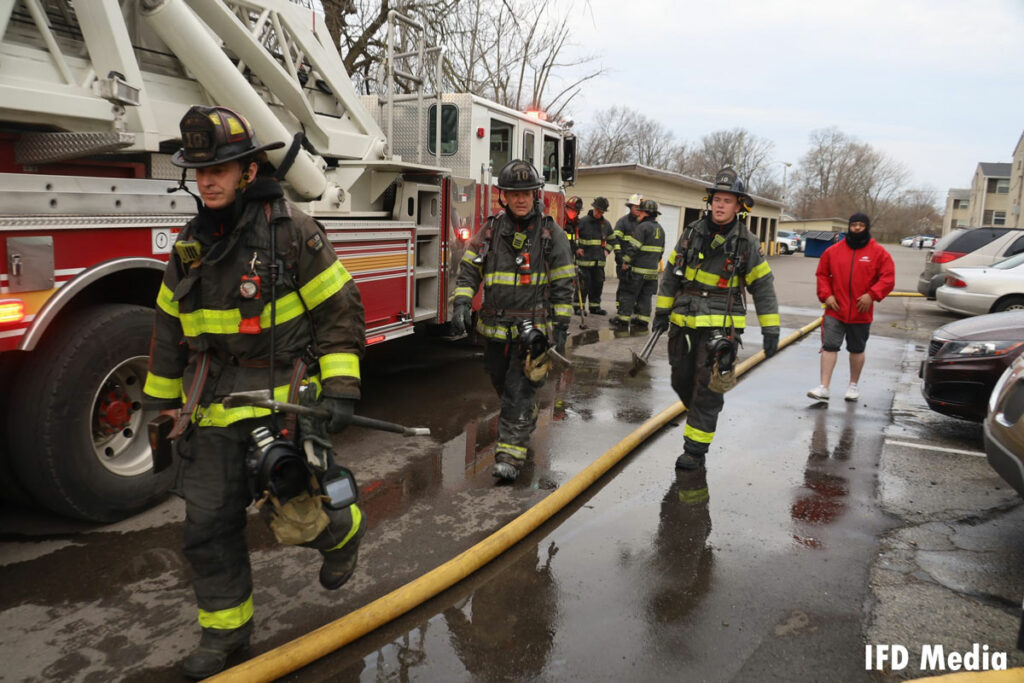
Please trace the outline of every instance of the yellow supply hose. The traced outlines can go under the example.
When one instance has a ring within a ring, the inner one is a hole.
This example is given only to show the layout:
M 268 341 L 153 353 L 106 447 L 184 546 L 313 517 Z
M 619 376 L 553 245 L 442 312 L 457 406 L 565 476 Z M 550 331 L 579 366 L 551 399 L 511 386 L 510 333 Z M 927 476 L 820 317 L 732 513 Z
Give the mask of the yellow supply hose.
M 442 565 L 345 616 L 208 679 L 208 681 L 250 683 L 257 681 L 272 681 L 301 668 L 356 640 L 398 617 L 467 577 L 521 540 L 572 501 L 641 443 L 685 410 L 685 405 L 678 401 L 648 420 L 571 479 L 521 515 L 486 538 Z M 780 340 L 779 349 L 783 348 L 807 335 L 821 324 L 820 318 Z M 738 378 L 765 359 L 762 349 L 736 366 L 736 374 Z

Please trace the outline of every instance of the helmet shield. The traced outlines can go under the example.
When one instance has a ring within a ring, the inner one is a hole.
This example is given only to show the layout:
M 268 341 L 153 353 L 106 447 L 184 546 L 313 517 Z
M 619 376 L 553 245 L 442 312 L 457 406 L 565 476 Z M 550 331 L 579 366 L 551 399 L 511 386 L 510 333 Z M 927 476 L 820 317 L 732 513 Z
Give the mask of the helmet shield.
M 179 123 L 183 147 L 171 157 L 174 165 L 185 168 L 197 168 L 211 166 L 246 157 L 261 151 L 284 147 L 283 141 L 260 146 L 249 123 L 238 113 L 225 107 L 212 107 L 192 106 Z
M 640 210 L 645 212 L 652 217 L 657 217 L 660 213 L 658 203 L 652 199 L 644 199 L 639 206 Z

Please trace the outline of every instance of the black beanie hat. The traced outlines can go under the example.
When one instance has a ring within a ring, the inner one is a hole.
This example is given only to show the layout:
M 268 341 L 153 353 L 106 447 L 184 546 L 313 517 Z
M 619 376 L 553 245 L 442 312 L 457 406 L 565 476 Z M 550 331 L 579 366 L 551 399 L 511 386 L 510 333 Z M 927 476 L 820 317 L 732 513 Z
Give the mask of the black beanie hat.
M 856 222 L 864 223 L 866 228 L 870 230 L 870 218 L 864 213 L 859 212 L 852 215 L 849 219 L 848 224 L 852 224 Z

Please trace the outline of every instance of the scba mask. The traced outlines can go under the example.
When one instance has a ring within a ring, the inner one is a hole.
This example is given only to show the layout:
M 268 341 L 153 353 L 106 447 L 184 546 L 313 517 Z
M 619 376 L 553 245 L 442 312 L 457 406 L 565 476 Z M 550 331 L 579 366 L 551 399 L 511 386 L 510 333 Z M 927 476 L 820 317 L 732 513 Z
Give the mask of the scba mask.
M 286 506 L 289 502 L 302 496 L 317 499 L 330 509 L 341 510 L 355 503 L 358 498 L 358 487 L 351 471 L 339 465 L 332 465 L 325 470 L 312 467 L 302 452 L 290 441 L 278 438 L 264 425 L 253 430 L 250 436 L 250 448 L 246 458 L 251 493 L 254 500 L 269 496 L 276 500 L 276 504 Z

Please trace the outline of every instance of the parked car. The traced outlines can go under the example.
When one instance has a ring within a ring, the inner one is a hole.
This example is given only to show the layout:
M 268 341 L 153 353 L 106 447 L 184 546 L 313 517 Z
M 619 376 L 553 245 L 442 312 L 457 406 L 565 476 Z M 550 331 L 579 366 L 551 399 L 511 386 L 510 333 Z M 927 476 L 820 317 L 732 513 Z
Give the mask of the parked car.
M 780 252 L 784 254 L 788 254 L 802 251 L 803 247 L 803 240 L 796 232 L 779 230 L 777 231 L 775 240 Z
M 988 406 L 988 415 L 984 422 L 984 442 L 988 462 L 995 471 L 1022 496 L 1024 496 L 1024 418 L 1024 356 L 1019 356 L 1009 368 L 1002 374 L 991 395 Z
M 936 293 L 936 301 L 941 308 L 957 313 L 969 315 L 977 315 L 1008 310 L 1024 309 L 1024 252 L 985 267 L 977 268 L 950 268 L 945 277 L 945 284 L 939 287 Z
M 931 337 L 927 358 L 921 363 L 919 375 L 922 379 L 922 395 L 931 409 L 943 414 L 980 423 L 986 417 L 988 400 L 996 383 L 1003 372 L 1024 350 L 1024 311 L 1015 310 L 963 319 L 949 323 L 937 329 Z
M 1007 257 L 1024 252 L 1024 229 L 1015 229 L 999 227 L 987 227 L 983 228 L 957 228 L 940 239 L 926 257 L 924 269 L 919 277 L 918 292 L 931 299 L 935 298 L 938 287 L 944 284 L 946 272 L 952 267 L 975 266 L 986 266 Z
M 900 245 L 905 247 L 926 248 L 932 248 L 940 238 L 936 235 L 926 234 L 919 234 L 905 237 L 900 240 Z

